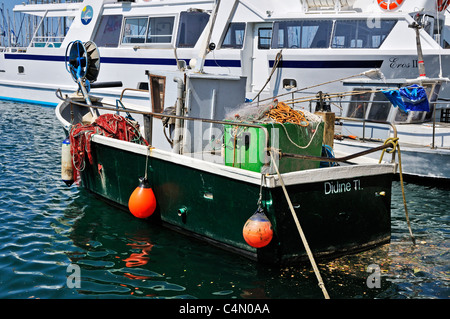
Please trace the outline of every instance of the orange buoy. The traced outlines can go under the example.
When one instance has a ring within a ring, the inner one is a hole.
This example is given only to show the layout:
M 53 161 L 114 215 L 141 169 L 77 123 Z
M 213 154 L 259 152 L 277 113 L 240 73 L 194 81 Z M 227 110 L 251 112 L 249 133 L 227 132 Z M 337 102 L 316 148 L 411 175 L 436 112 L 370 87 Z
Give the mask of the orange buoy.
M 128 206 L 130 211 L 135 217 L 142 218 L 146 218 L 151 216 L 154 212 L 156 208 L 156 199 L 153 191 L 149 184 L 147 179 L 142 177 L 138 180 L 140 181 L 140 185 L 134 190 L 129 199 Z
M 377 2 L 382 9 L 389 11 L 397 9 L 404 1 L 405 0 L 394 0 L 388 1 L 382 0 L 378 0 Z
M 261 208 L 257 208 L 259 209 L 248 219 L 243 228 L 243 236 L 246 242 L 251 246 L 255 248 L 261 248 L 269 244 L 273 237 L 273 233 L 272 226 L 270 220 L 266 216 Z

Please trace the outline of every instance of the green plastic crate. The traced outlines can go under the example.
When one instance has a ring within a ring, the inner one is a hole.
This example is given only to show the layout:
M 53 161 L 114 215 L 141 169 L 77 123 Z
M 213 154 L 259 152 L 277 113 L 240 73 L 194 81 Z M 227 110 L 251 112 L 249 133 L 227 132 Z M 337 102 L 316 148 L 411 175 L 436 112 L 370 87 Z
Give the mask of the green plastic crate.
M 264 164 L 264 154 L 265 142 L 264 131 L 258 128 L 248 127 L 234 126 L 230 124 L 224 126 L 224 157 L 226 165 L 240 168 L 256 172 L 260 172 Z M 302 155 L 321 156 L 322 150 L 324 123 L 311 123 L 306 127 L 290 123 L 281 124 L 275 123 L 271 123 L 257 124 L 265 127 L 268 131 L 269 135 L 269 146 L 280 150 L 284 153 L 290 153 Z M 318 168 L 321 162 L 308 160 L 291 158 L 285 158 L 279 159 L 278 166 L 281 173 Z

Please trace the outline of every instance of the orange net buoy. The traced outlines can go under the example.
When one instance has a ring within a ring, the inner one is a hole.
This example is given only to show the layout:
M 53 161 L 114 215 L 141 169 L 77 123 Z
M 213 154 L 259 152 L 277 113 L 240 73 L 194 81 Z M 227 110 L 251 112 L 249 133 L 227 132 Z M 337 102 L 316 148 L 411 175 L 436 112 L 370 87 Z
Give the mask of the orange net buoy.
M 130 211 L 135 217 L 142 218 L 146 218 L 151 216 L 154 212 L 156 208 L 156 199 L 152 189 L 149 184 L 146 178 L 140 178 L 140 185 L 134 190 L 129 199 L 128 206 Z
M 271 223 L 262 210 L 259 209 L 248 219 L 243 228 L 243 236 L 246 242 L 251 246 L 255 248 L 261 248 L 267 246 L 273 238 L 273 232 Z
M 267 116 L 269 117 L 278 123 L 285 123 L 287 122 L 295 124 L 306 127 L 309 123 L 306 118 L 303 112 L 294 110 L 286 104 L 282 102 L 278 102 L 277 106 L 273 108 L 267 112 Z

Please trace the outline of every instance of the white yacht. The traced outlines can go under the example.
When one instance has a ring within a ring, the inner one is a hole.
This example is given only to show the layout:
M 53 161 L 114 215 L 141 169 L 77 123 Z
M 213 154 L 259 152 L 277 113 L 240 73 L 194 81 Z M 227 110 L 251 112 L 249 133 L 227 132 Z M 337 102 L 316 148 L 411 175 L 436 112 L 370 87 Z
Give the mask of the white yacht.
M 428 77 L 447 76 L 450 72 L 450 50 L 446 49 L 450 40 L 450 32 L 445 23 L 445 11 L 449 1 L 431 0 L 400 0 L 392 1 L 370 0 L 200 0 L 193 1 L 169 0 L 146 0 L 124 1 L 115 0 L 45 1 L 33 0 L 14 7 L 18 28 L 16 45 L 0 48 L 0 98 L 54 105 L 58 103 L 54 93 L 58 88 L 71 93 L 76 86 L 66 77 L 65 56 L 67 47 L 75 40 L 92 41 L 99 47 L 102 71 L 98 81 L 121 80 L 124 87 L 148 90 L 146 71 L 183 67 L 247 77 L 247 95 L 249 99 L 269 97 L 293 92 L 322 83 L 332 82 L 313 91 L 336 92 L 347 90 L 338 79 L 356 76 L 370 69 L 380 69 L 386 78 L 412 78 L 418 76 L 418 62 L 414 29 L 407 27 L 416 19 L 424 26 L 420 34 Z M 120 94 L 121 88 L 96 89 L 96 94 L 108 96 Z M 126 94 L 129 99 L 147 99 L 146 92 L 131 91 Z M 211 13 L 215 13 L 212 32 L 205 32 Z M 442 98 L 450 98 L 450 91 L 444 83 L 441 94 Z M 198 56 L 199 48 L 206 44 L 205 55 Z
M 59 88 L 63 94 L 71 94 L 78 86 L 67 76 L 68 48 L 76 41 L 96 43 L 102 70 L 96 82 L 122 81 L 119 87 L 95 88 L 95 96 L 110 98 L 121 96 L 121 100 L 144 106 L 153 88 L 175 85 L 162 76 L 154 76 L 149 83 L 148 75 L 186 68 L 218 74 L 227 74 L 246 78 L 246 99 L 261 101 L 275 97 L 281 100 L 305 101 L 307 97 L 322 92 L 320 96 L 358 90 L 372 90 L 365 95 L 344 95 L 330 105 L 332 111 L 341 116 L 372 120 L 411 124 L 404 133 L 398 132 L 402 141 L 409 137 L 416 141 L 418 127 L 430 136 L 430 142 L 420 143 L 421 147 L 431 145 L 434 155 L 436 147 L 447 148 L 450 134 L 445 125 L 420 124 L 426 122 L 449 122 L 450 84 L 447 79 L 450 73 L 450 26 L 446 16 L 449 1 L 443 0 L 207 0 L 146 0 L 124 1 L 115 0 L 45 1 L 33 0 L 13 8 L 20 24 L 16 41 L 0 50 L 0 99 L 28 102 L 56 106 L 59 101 L 54 92 Z M 413 79 L 418 77 L 440 79 L 439 98 L 429 112 L 411 112 L 405 115 L 398 108 L 370 102 L 381 96 L 378 90 L 394 79 Z M 442 155 L 444 165 L 437 162 L 437 174 L 410 172 L 413 175 L 450 178 L 449 158 Z M 164 97 L 157 103 L 152 103 L 154 112 L 162 112 L 175 104 L 175 97 Z M 224 111 L 216 112 L 211 105 L 211 110 L 202 110 L 203 114 L 191 114 L 186 109 L 186 115 L 223 120 Z M 375 129 L 364 131 L 363 138 L 386 138 L 392 135 L 392 131 Z M 363 82 L 373 69 L 383 75 L 380 82 Z M 292 107 L 314 109 L 315 103 L 295 102 Z M 348 122 L 343 128 L 345 135 L 353 135 L 351 126 Z M 418 58 L 417 41 L 419 40 L 424 59 Z M 345 103 L 345 96 L 351 96 L 351 103 Z M 345 152 L 341 147 L 337 142 L 335 150 Z M 361 99 L 365 106 L 356 111 Z M 420 164 L 421 170 L 429 170 L 427 165 Z M 369 134 L 382 131 L 381 137 Z M 420 71 L 424 64 L 426 72 Z M 413 165 L 404 165 L 405 170 Z M 415 24 L 421 28 L 411 28 Z

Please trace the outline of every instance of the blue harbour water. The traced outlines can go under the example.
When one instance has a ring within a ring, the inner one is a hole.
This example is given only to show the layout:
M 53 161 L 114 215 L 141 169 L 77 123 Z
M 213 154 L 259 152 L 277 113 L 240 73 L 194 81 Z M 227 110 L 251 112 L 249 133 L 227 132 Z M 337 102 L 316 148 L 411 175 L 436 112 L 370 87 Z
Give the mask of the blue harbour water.
M 55 117 L 53 108 L 0 101 L 0 299 L 11 299 L 180 298 L 241 300 L 246 299 L 322 299 L 323 295 L 311 266 L 274 266 L 260 265 L 241 257 L 143 220 L 138 220 L 125 211 L 107 205 L 86 191 L 75 186 L 67 187 L 60 179 L 60 145 L 65 136 Z M 400 184 L 394 181 L 392 205 L 392 243 L 370 251 L 319 263 L 319 270 L 331 299 L 449 299 L 450 189 L 406 183 L 406 193 L 413 232 L 417 241 L 416 247 L 411 244 L 405 219 Z M 369 265 L 379 266 L 380 286 L 368 285 L 367 280 L 372 273 L 367 271 Z

